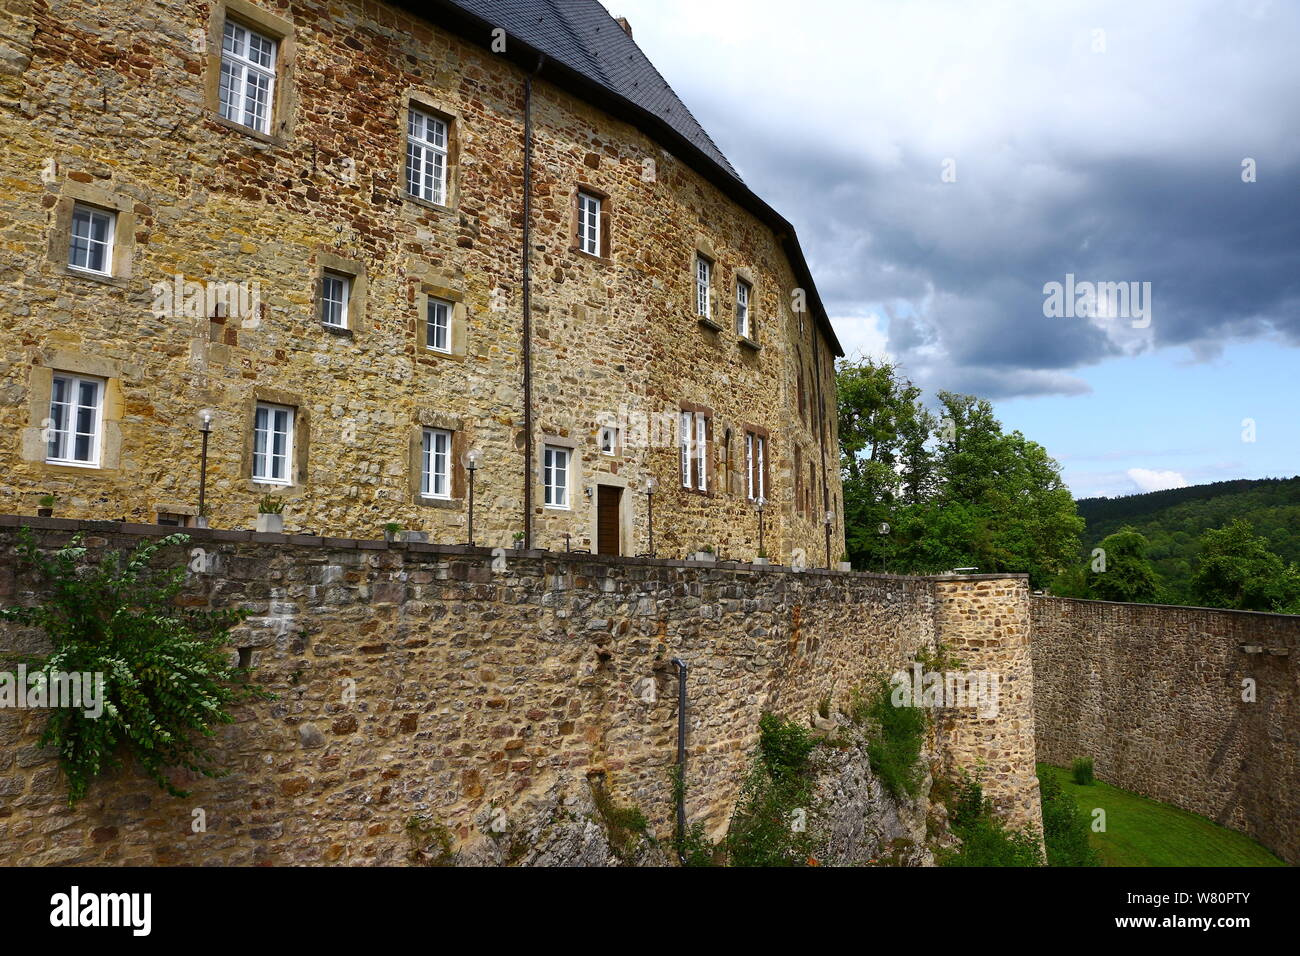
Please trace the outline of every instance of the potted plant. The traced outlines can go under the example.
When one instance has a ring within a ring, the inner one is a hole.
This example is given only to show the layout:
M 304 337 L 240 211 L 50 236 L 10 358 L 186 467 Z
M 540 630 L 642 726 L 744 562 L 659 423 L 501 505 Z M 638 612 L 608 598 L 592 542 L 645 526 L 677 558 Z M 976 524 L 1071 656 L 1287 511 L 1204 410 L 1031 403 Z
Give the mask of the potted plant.
M 402 529 L 402 524 L 391 520 L 383 525 L 385 541 L 391 544 L 400 541 L 400 537 Z
M 525 537 L 524 532 L 519 531 L 514 533 L 513 538 L 513 545 L 516 550 L 522 550 Z
M 852 565 L 847 552 L 843 552 L 840 557 L 837 567 L 837 570 L 841 572 L 847 572 L 852 571 Z
M 700 561 L 706 561 L 711 562 L 715 560 L 714 548 L 710 545 L 705 545 L 693 554 L 693 560 Z
M 770 561 L 765 549 L 759 549 L 752 563 L 758 566 L 765 566 L 769 565 Z
M 37 516 L 47 518 L 53 516 L 53 509 L 58 496 L 51 493 L 41 496 L 38 500 L 38 505 Z
M 256 531 L 260 533 L 283 533 L 283 510 L 286 502 L 267 493 L 259 500 Z
M 197 514 L 193 517 L 193 527 L 198 528 L 205 529 L 209 527 L 209 509 L 206 503 L 199 509 Z

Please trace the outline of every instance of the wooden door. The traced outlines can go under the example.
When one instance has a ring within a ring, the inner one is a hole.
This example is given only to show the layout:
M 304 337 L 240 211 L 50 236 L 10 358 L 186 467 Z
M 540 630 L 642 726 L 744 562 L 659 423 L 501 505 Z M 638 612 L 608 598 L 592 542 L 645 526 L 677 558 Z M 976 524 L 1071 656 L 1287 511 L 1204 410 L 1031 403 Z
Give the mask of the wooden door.
M 604 554 L 617 555 L 621 554 L 621 532 L 620 523 L 622 488 L 597 485 L 597 553 Z

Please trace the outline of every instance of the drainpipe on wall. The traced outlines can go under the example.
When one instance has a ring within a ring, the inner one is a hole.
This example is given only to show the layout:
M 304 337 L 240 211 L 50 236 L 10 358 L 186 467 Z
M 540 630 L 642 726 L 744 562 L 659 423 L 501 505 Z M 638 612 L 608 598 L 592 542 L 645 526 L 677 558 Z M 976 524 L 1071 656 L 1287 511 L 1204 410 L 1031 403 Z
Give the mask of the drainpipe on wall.
M 677 800 L 677 827 L 679 844 L 678 849 L 679 861 L 685 865 L 686 859 L 684 848 L 686 833 L 685 795 L 686 779 L 686 734 L 687 730 L 686 709 L 687 664 L 681 658 L 673 658 L 671 662 L 678 668 L 678 737 L 677 760 L 678 775 Z
M 522 341 L 525 460 L 523 511 L 524 550 L 532 549 L 533 473 L 534 454 L 532 380 L 530 274 L 531 246 L 531 221 L 532 87 L 533 78 L 540 74 L 545 58 L 540 55 L 534 72 L 525 76 L 524 99 L 524 143 L 522 249 Z

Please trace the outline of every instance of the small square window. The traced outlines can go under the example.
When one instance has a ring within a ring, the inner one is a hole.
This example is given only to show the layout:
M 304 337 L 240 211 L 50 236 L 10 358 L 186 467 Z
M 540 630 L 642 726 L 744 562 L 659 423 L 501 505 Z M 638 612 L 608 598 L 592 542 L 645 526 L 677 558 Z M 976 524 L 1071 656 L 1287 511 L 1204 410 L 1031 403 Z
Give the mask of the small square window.
M 748 339 L 752 339 L 750 315 L 750 304 L 752 292 L 752 288 L 749 283 L 743 280 L 738 280 L 736 288 L 736 331 L 738 336 Z
M 46 423 L 47 447 L 46 461 L 50 463 L 91 467 L 99 467 L 103 412 L 104 380 L 55 373 L 52 378 L 50 413 Z
M 270 133 L 274 87 L 276 78 L 277 41 L 231 20 L 224 22 L 219 89 L 219 116 L 264 134 Z
M 450 485 L 452 434 L 449 430 L 426 428 L 423 432 L 421 495 L 428 498 L 447 499 L 451 498 Z
M 617 454 L 619 439 L 619 428 L 612 426 L 603 426 L 600 431 L 600 450 L 602 455 L 613 456 Z
M 585 192 L 578 192 L 578 233 L 579 247 L 582 252 L 595 256 L 601 256 L 601 210 L 602 202 L 600 198 Z
M 68 266 L 72 268 L 109 276 L 112 271 L 112 257 L 116 218 L 116 213 L 77 203 L 74 207 L 71 222 Z
M 335 328 L 348 328 L 348 305 L 351 288 L 351 278 L 338 273 L 326 272 L 322 275 L 321 284 L 320 317 L 323 324 Z
M 696 254 L 696 277 L 697 315 L 709 319 L 711 315 L 711 301 L 710 294 L 713 263 L 705 256 Z
M 566 448 L 547 445 L 544 449 L 543 471 L 544 485 L 544 503 L 546 507 L 569 509 L 570 467 L 571 451 Z
M 440 205 L 445 205 L 447 200 L 448 142 L 448 124 L 443 120 L 411 107 L 408 111 L 407 138 L 407 190 L 411 196 Z
M 256 406 L 254 425 L 254 441 L 252 475 L 254 481 L 285 485 L 292 484 L 291 469 L 295 410 L 290 407 L 261 403 Z
M 454 311 L 454 303 L 445 300 L 429 297 L 427 301 L 426 330 L 426 347 L 431 350 L 446 353 L 451 352 L 451 324 Z

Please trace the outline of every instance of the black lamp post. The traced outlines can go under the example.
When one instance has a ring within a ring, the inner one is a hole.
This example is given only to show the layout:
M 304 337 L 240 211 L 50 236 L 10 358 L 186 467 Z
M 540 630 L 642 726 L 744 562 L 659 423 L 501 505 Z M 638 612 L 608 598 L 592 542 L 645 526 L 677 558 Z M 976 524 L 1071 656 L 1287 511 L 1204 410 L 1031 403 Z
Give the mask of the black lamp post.
M 882 574 L 886 572 L 886 550 L 887 536 L 890 532 L 890 525 L 886 522 L 882 522 L 879 526 L 878 531 L 881 538 L 881 552 Z
M 648 512 L 648 535 L 649 539 L 648 546 L 649 553 L 651 558 L 655 558 L 655 552 L 653 536 L 653 500 L 654 494 L 657 489 L 657 480 L 652 476 L 647 478 L 646 483 L 647 504 Z
M 766 557 L 764 543 L 765 522 L 764 520 L 766 501 L 765 497 L 760 496 L 756 502 L 756 506 L 758 514 L 758 558 Z
M 206 474 L 209 442 L 213 413 L 208 409 L 203 409 L 200 413 L 200 430 L 202 435 L 201 446 L 200 475 L 200 483 L 198 505 L 198 518 L 202 519 L 206 518 Z
M 475 547 L 474 534 L 474 498 L 475 476 L 481 457 L 481 451 L 474 449 L 465 454 L 465 465 L 468 475 L 468 546 Z
M 831 559 L 831 532 L 834 519 L 834 511 L 828 510 L 824 516 L 825 534 L 826 566 L 828 570 L 832 568 Z

